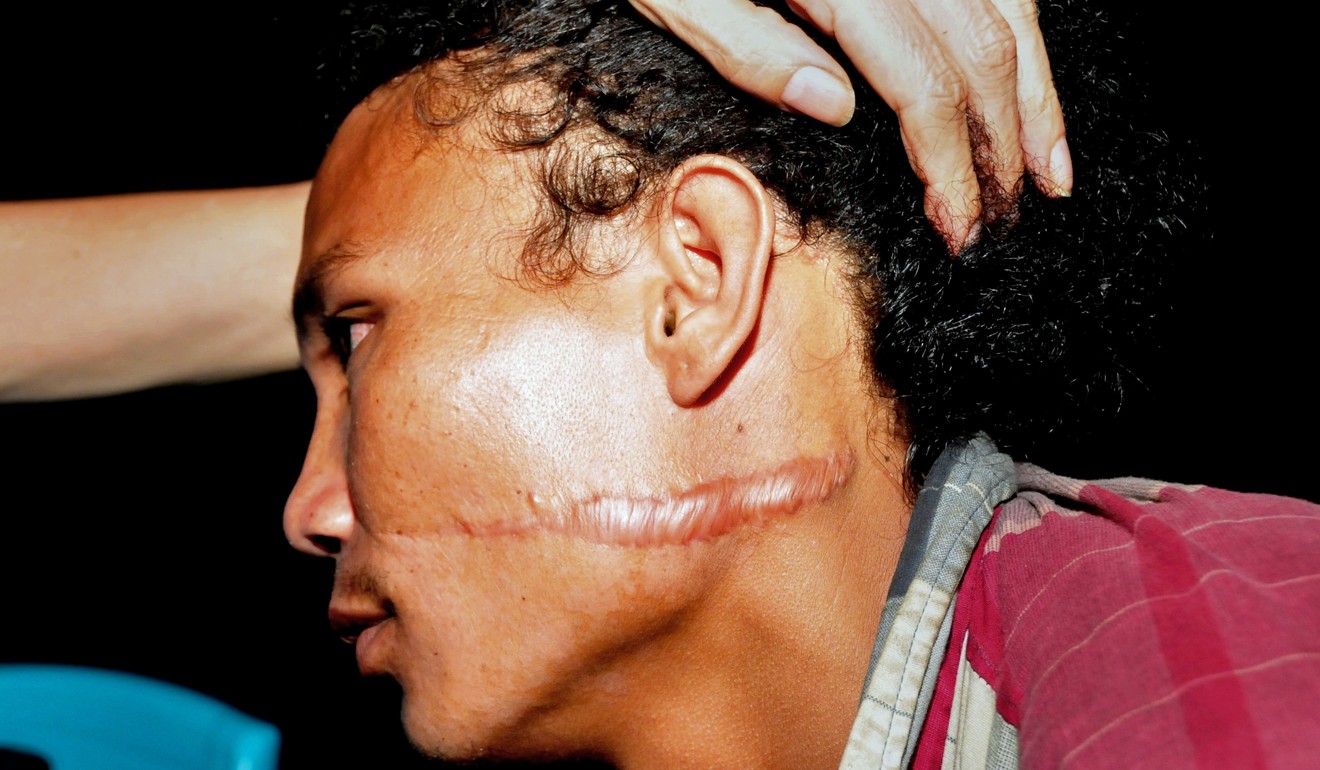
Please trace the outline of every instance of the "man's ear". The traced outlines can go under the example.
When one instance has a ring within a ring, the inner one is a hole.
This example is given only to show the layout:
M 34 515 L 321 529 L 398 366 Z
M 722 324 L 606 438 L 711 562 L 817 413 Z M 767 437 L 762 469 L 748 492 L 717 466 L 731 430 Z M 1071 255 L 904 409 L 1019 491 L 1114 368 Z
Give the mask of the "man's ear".
M 776 220 L 773 199 L 756 177 L 745 166 L 725 156 L 703 155 L 689 159 L 671 173 L 658 207 L 657 257 L 664 277 L 661 288 L 648 297 L 646 339 L 649 357 L 664 369 L 672 401 L 684 407 L 693 405 L 726 373 L 757 325 L 762 312 Z

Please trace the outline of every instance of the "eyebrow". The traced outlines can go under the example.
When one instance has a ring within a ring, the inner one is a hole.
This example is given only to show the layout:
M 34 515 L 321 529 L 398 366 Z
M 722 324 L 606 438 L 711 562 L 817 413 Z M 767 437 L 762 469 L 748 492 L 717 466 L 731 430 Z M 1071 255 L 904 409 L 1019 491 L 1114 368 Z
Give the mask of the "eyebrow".
M 355 263 L 365 259 L 365 254 L 347 249 L 341 245 L 337 245 L 315 259 L 311 267 L 299 276 L 293 292 L 292 313 L 300 346 L 305 344 L 316 323 L 324 314 L 325 306 L 324 299 L 326 282 L 335 275 Z

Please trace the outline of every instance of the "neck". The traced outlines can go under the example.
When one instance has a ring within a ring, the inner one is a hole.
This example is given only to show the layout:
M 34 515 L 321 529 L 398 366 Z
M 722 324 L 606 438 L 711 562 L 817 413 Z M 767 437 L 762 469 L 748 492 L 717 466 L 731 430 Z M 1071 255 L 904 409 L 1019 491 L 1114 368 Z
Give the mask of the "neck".
M 666 596 L 690 591 L 691 598 L 652 636 L 607 665 L 592 693 L 608 693 L 592 713 L 607 715 L 592 738 L 592 747 L 622 770 L 707 768 L 832 770 L 838 766 L 854 720 L 887 591 L 901 550 L 912 505 L 903 483 L 904 442 L 890 401 L 879 397 L 851 307 L 837 298 L 849 295 L 844 259 L 815 258 L 811 245 L 773 264 L 758 330 L 721 392 L 702 408 L 676 412 L 681 423 L 667 440 L 683 468 L 751 468 L 767 448 L 792 447 L 803 457 L 847 457 L 846 462 L 818 475 L 825 483 L 766 526 L 740 526 L 707 541 L 694 538 L 686 546 L 651 549 L 656 556 L 678 552 L 703 566 L 660 594 Z
M 834 768 L 838 765 L 857 707 L 887 589 L 901 548 L 908 505 L 901 488 L 873 468 L 858 467 L 851 480 L 824 501 L 807 505 L 778 527 L 745 529 L 721 540 L 691 545 L 695 548 L 729 548 L 729 568 L 724 587 L 694 611 L 661 647 L 638 654 L 623 680 L 631 683 L 617 711 L 619 721 L 609 756 L 621 770 L 672 768 Z

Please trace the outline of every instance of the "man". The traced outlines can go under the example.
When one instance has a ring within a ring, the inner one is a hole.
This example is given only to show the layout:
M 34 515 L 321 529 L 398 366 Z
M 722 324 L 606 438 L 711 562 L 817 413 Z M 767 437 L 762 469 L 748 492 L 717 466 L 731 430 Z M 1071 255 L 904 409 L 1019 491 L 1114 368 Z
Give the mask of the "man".
M 1093 486 L 1018 467 L 993 447 L 1031 453 L 1087 406 L 1104 408 L 1121 386 L 1119 351 L 1148 314 L 1126 291 L 1138 263 L 1181 227 L 1177 169 L 1147 140 L 1083 120 L 1072 132 L 1102 170 L 1085 198 L 1058 212 L 1002 191 L 975 243 L 955 261 L 927 227 L 879 98 L 862 91 L 848 128 L 821 127 L 733 93 L 705 65 L 615 2 L 449 4 L 442 19 L 363 24 L 386 70 L 360 69 L 364 98 L 345 119 L 313 186 L 295 304 L 304 362 L 319 395 L 316 430 L 284 523 L 296 547 L 337 559 L 330 620 L 355 644 L 363 672 L 391 674 L 404 687 L 404 726 L 423 752 L 451 758 L 589 756 L 626 768 L 965 765 L 1094 766 L 1106 762 L 1301 766 L 1317 672 L 1314 547 L 1320 515 L 1309 505 L 1138 482 Z M 982 190 L 995 188 L 993 159 L 981 163 Z M 1087 107 L 1108 112 L 1098 92 Z

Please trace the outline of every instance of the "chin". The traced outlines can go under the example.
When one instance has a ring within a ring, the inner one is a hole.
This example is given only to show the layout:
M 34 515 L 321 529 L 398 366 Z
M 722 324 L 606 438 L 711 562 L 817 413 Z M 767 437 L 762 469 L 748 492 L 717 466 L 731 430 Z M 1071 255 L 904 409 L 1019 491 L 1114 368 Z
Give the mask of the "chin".
M 460 762 L 490 756 L 492 752 L 492 740 L 486 731 L 477 729 L 468 720 L 456 719 L 458 715 L 448 710 L 437 714 L 434 709 L 417 705 L 405 694 L 402 706 L 403 727 L 410 741 L 419 752 L 433 758 Z
M 427 756 L 452 762 L 460 762 L 486 758 L 515 758 L 511 750 L 518 736 L 513 728 L 516 721 L 479 707 L 476 698 L 458 707 L 442 704 L 418 702 L 405 691 L 402 707 L 403 726 L 410 741 L 416 749 Z
M 415 702 L 405 693 L 402 709 L 403 724 L 409 740 L 418 751 L 430 757 L 451 762 L 466 762 L 483 759 L 508 760 L 546 760 L 567 758 L 581 753 L 582 746 L 566 745 L 554 737 L 555 731 L 542 729 L 546 726 L 540 723 L 549 714 L 496 708 L 478 706 L 476 697 L 460 708 Z

